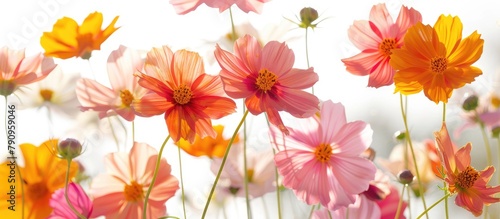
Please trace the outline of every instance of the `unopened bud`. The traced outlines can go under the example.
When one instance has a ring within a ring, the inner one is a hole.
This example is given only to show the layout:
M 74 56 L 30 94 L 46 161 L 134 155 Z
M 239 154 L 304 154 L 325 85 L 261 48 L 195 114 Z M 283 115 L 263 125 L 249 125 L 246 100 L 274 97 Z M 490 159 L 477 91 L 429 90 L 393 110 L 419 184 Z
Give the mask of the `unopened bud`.
M 403 184 L 409 184 L 413 182 L 414 176 L 411 172 L 410 170 L 404 170 L 399 172 L 398 177 L 399 182 Z
M 496 139 L 500 138 L 500 126 L 495 126 L 497 127 L 492 128 L 492 137 L 494 138 L 498 138 Z
M 316 25 L 311 23 L 314 21 L 318 18 L 318 12 L 314 9 L 310 7 L 306 7 L 302 9 L 301 8 L 300 15 L 301 20 L 301 24 L 300 26 L 304 28 L 313 27 L 313 29 Z
M 402 131 L 398 131 L 394 134 L 394 138 L 397 140 L 395 141 L 405 141 L 406 137 L 406 132 Z
M 82 146 L 80 142 L 78 140 L 71 138 L 69 138 L 59 142 L 57 149 L 58 154 L 61 158 L 66 159 L 72 159 L 77 157 L 81 154 L 82 150 Z
M 474 110 L 478 107 L 479 103 L 479 99 L 476 95 L 472 95 L 468 97 L 463 101 L 462 108 L 466 111 L 470 111 Z

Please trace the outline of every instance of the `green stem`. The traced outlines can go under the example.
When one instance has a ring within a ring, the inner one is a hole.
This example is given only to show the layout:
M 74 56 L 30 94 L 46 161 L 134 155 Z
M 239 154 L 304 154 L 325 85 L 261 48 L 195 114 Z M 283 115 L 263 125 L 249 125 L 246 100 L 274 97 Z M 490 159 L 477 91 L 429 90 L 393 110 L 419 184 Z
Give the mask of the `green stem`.
M 120 151 L 119 146 L 119 142 L 116 134 L 114 130 L 114 128 L 112 124 L 112 122 L 109 116 L 107 118 L 110 125 L 111 130 L 112 134 L 113 137 L 117 147 L 117 151 Z
M 185 194 L 183 180 L 182 162 L 181 159 L 181 151 L 180 147 L 176 147 L 178 148 L 178 154 L 180 170 L 180 174 L 181 192 L 182 202 L 184 218 L 184 219 L 188 218 L 186 216 L 185 199 Z
M 248 186 L 249 180 L 248 176 L 247 157 L 247 152 L 246 135 L 247 131 L 246 122 L 245 120 L 243 123 L 243 157 L 244 177 L 244 184 L 245 196 L 247 211 L 247 218 L 252 218 L 251 208 L 250 204 L 249 191 Z M 245 112 L 246 108 L 245 103 L 243 101 L 243 109 Z
M 229 7 L 230 18 L 232 31 L 232 39 L 233 43 L 235 40 L 236 42 L 237 36 L 235 29 L 234 21 L 232 13 L 231 7 Z
M 425 210 L 426 208 L 427 210 L 424 194 L 423 186 L 421 181 L 417 163 L 417 160 L 415 155 L 411 138 L 409 128 L 408 129 L 407 115 L 404 110 L 402 94 L 400 94 L 400 105 L 403 118 L 403 120 L 405 128 L 406 140 L 407 140 L 410 147 L 410 151 L 412 156 L 414 166 L 419 187 L 419 191 L 422 201 Z M 428 218 L 428 214 L 426 212 L 426 218 Z
M 498 139 L 497 137 L 498 150 L 497 148 L 498 158 L 498 162 L 499 164 L 498 165 L 500 169 L 500 136 Z M 500 183 L 500 172 L 497 172 L 498 182 L 496 183 Z
M 313 205 L 312 204 L 308 218 L 309 219 L 311 219 L 315 208 L 317 206 Z
M 492 164 L 492 155 L 489 140 L 486 132 L 486 128 L 484 122 L 480 121 L 479 122 L 480 126 L 482 135 L 484 142 L 487 155 L 487 166 L 491 166 Z
M 310 68 L 309 56 L 308 49 L 308 28 L 305 28 L 305 44 L 306 58 L 307 68 Z M 312 94 L 314 94 L 314 86 L 311 87 L 312 91 Z
M 449 217 L 449 212 L 448 203 L 448 199 L 446 199 L 444 200 L 445 204 L 444 202 L 445 206 L 445 215 L 446 219 L 450 218 Z M 448 195 L 448 191 L 446 190 L 444 190 L 445 195 Z M 446 188 L 446 182 L 443 182 L 444 186 L 443 184 L 444 187 L 442 188 Z
M 446 120 L 446 103 L 443 102 L 443 106 L 442 119 L 443 124 Z
M 409 217 L 407 218 L 412 218 L 411 205 L 411 199 L 410 190 L 412 189 L 406 189 L 407 191 L 407 206 Z M 403 198 L 402 196 L 401 198 Z
M 449 193 L 447 194 L 433 204 L 428 208 L 425 208 L 425 211 L 420 214 L 417 218 L 418 219 L 424 216 L 425 214 L 426 216 L 429 210 L 430 210 L 437 205 L 442 201 L 447 199 L 450 195 Z
M 247 109 L 233 134 L 227 147 L 219 169 L 214 182 L 213 184 L 206 203 L 202 214 L 202 218 L 205 218 L 209 205 L 213 195 L 219 179 L 223 169 L 232 145 L 238 133 L 238 132 L 247 116 L 249 111 Z
M 282 218 L 281 207 L 281 197 L 280 193 L 279 178 L 279 174 L 276 166 L 275 169 L 275 183 L 276 183 L 277 203 L 278 218 L 280 219 Z M 273 150 L 273 154 L 275 155 L 276 153 L 274 147 Z
M 162 156 L 163 150 L 166 144 L 170 137 L 170 135 L 168 135 L 164 141 L 161 147 L 158 155 L 152 180 L 150 184 L 144 199 L 143 212 L 143 219 L 146 219 L 147 217 L 147 207 L 148 199 L 154 185 L 156 178 L 158 174 L 160 164 Z
M 396 214 L 394 218 L 397 219 L 399 219 L 400 214 L 402 209 L 403 199 L 404 194 L 405 190 L 406 189 L 408 185 L 406 184 L 405 183 L 402 189 L 401 194 L 401 195 L 399 200 L 397 209 Z
M 132 145 L 135 143 L 135 124 L 134 120 L 130 123 L 132 123 L 132 142 L 133 140 Z
M 67 159 L 67 164 L 68 162 L 67 168 L 65 182 L 65 194 L 64 192 L 65 199 L 68 205 L 73 212 L 78 218 L 82 219 L 86 219 L 86 217 L 81 214 L 81 213 L 77 211 L 70 201 L 68 195 L 68 190 L 69 176 L 71 164 L 72 159 Z

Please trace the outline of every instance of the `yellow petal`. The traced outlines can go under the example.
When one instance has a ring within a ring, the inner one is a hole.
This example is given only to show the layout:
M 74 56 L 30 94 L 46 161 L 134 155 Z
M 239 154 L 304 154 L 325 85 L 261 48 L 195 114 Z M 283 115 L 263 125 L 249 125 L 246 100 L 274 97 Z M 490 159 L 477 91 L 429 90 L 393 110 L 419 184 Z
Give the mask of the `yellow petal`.
M 449 15 L 447 16 L 441 15 L 436 22 L 434 26 L 434 29 L 439 37 L 439 41 L 445 46 L 447 51 L 446 56 L 447 57 L 454 51 L 460 42 L 462 35 L 462 31 L 463 27 L 459 17 L 453 17 Z
M 457 48 L 448 58 L 449 61 L 448 66 L 470 66 L 480 58 L 482 54 L 483 50 L 484 40 L 480 38 L 482 36 L 475 31 L 470 35 L 466 38 L 462 40 Z

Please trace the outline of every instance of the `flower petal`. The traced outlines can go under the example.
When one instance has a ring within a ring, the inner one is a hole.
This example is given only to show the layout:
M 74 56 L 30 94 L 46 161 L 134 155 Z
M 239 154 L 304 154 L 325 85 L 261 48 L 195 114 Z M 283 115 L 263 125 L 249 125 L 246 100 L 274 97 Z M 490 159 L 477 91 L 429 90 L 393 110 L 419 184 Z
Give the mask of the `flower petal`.
M 280 43 L 276 41 L 272 41 L 267 43 L 262 50 L 261 62 L 261 66 L 259 70 L 265 68 L 272 72 L 279 78 L 284 74 L 289 72 L 292 68 L 295 59 L 293 51 L 284 43 Z
M 312 87 L 319 79 L 318 74 L 314 72 L 314 68 L 310 68 L 306 70 L 298 69 L 291 69 L 287 74 L 283 74 L 278 80 L 280 85 L 286 87 L 296 89 L 306 89 Z
M 436 22 L 434 26 L 434 30 L 435 30 L 438 36 L 439 41 L 445 46 L 447 52 L 445 57 L 449 57 L 454 52 L 456 48 L 459 44 L 462 37 L 462 31 L 463 27 L 459 17 L 455 16 L 456 17 L 441 15 Z

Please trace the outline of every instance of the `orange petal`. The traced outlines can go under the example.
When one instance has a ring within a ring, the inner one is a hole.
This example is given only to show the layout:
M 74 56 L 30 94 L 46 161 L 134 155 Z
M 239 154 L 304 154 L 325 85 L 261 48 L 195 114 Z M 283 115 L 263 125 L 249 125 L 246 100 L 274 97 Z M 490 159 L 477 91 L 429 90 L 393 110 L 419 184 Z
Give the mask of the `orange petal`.
M 441 15 L 436 22 L 434 26 L 434 30 L 435 30 L 438 36 L 439 40 L 445 47 L 447 52 L 445 57 L 448 57 L 451 53 L 455 51 L 456 48 L 459 44 L 462 37 L 462 23 L 457 16 L 453 17 L 449 15 L 447 16 Z

